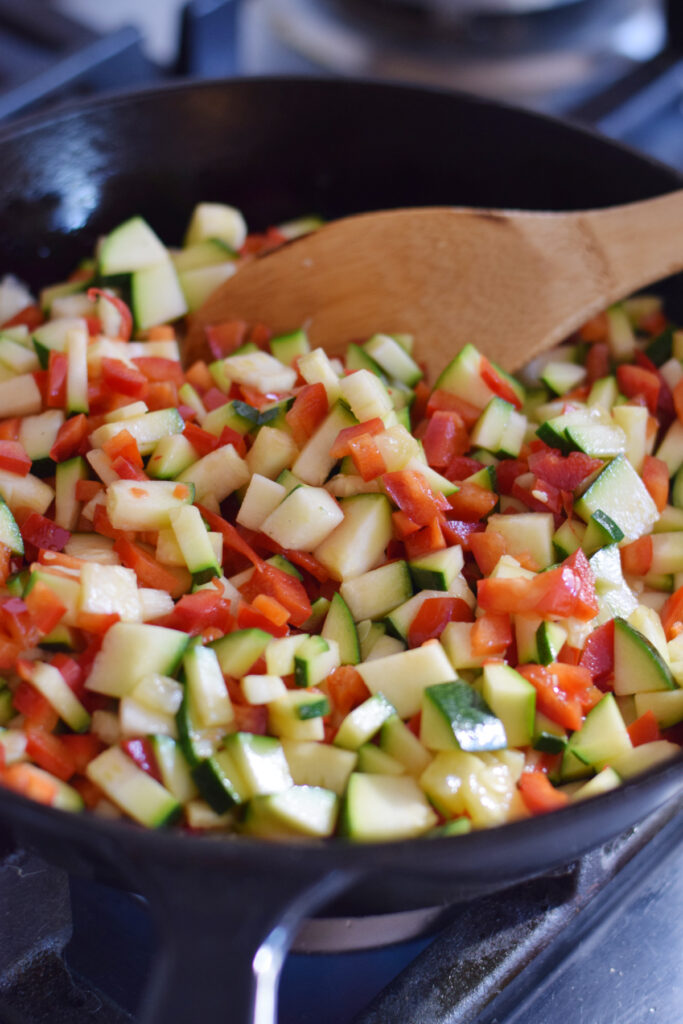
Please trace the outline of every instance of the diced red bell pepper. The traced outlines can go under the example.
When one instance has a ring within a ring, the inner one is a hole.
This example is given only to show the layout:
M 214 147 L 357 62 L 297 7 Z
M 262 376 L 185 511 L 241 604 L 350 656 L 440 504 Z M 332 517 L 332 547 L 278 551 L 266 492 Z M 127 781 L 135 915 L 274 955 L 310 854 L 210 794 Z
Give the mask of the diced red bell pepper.
M 223 543 L 225 547 L 242 555 L 256 566 L 261 564 L 262 560 L 240 534 L 235 527 L 220 516 L 198 503 L 200 512 L 212 531 L 221 533 L 223 537 Z
M 351 454 L 349 442 L 358 437 L 365 434 L 373 436 L 384 431 L 385 427 L 383 421 L 378 417 L 342 429 L 338 434 L 330 449 L 330 455 L 337 460 Z
M 209 589 L 182 596 L 171 613 L 164 620 L 165 625 L 193 635 L 199 635 L 205 628 L 214 627 L 220 629 L 223 634 L 230 632 L 234 624 L 234 619 L 230 610 L 230 602 L 221 589 Z
M 212 355 L 217 360 L 229 355 L 242 345 L 246 340 L 248 325 L 244 320 L 234 320 L 205 326 L 204 331 L 207 342 Z
M 274 598 L 264 593 L 260 593 L 255 596 L 251 602 L 252 608 L 262 614 L 278 627 L 284 626 L 290 620 L 290 613 L 281 603 Z
M 66 383 L 68 368 L 68 359 L 66 353 L 50 350 L 47 374 L 47 383 L 45 403 L 49 408 L 64 408 L 66 401 Z
M 21 420 L 18 416 L 7 419 L 0 420 L 0 439 L 5 440 L 10 440 L 17 441 L 19 434 L 19 429 L 21 424 Z
M 174 382 L 166 380 L 165 381 L 153 382 L 149 382 L 147 395 L 145 401 L 150 411 L 162 410 L 173 407 L 177 409 L 179 405 L 178 394 L 178 390 Z
M 255 597 L 259 594 L 264 594 L 278 601 L 290 613 L 292 625 L 299 627 L 311 616 L 311 604 L 303 584 L 293 575 L 266 562 L 262 562 L 255 568 L 251 577 L 243 587 L 242 592 L 247 600 L 253 603 Z
M 79 773 L 84 773 L 87 766 L 104 748 L 102 741 L 94 734 L 89 733 L 85 734 L 65 734 L 60 737 L 62 744 L 74 762 L 75 770 Z
M 440 517 L 435 517 L 428 525 L 409 535 L 404 538 L 404 543 L 406 555 L 409 559 L 418 559 L 430 553 L 446 548 L 447 544 L 442 531 Z
M 582 715 L 581 704 L 576 696 L 570 696 L 561 690 L 557 677 L 553 674 L 552 669 L 539 665 L 521 665 L 516 669 L 533 685 L 537 692 L 536 703 L 537 710 L 544 714 L 559 725 L 573 731 L 580 729 L 582 724 Z
M 464 480 L 467 477 L 479 471 L 482 467 L 481 463 L 477 460 L 466 456 L 457 456 L 453 458 L 444 471 L 444 475 L 450 480 L 455 482 Z
M 506 553 L 506 544 L 504 536 L 496 531 L 487 529 L 485 532 L 474 534 L 469 537 L 470 548 L 477 564 L 484 576 L 488 576 L 493 570 L 502 556 Z
M 179 569 L 172 569 L 161 564 L 154 556 L 139 545 L 134 543 L 122 536 L 115 540 L 114 549 L 118 555 L 123 565 L 134 570 L 139 584 L 144 587 L 165 590 L 176 600 L 189 590 L 191 583 L 190 574 Z
M 586 374 L 586 383 L 591 385 L 597 380 L 605 377 L 609 374 L 610 368 L 610 363 L 609 348 L 606 342 L 596 342 L 590 346 L 587 353 L 585 362 Z
M 602 468 L 603 464 L 601 460 L 592 458 L 584 453 L 573 452 L 564 457 L 557 449 L 546 448 L 531 453 L 528 458 L 529 471 L 535 474 L 537 478 L 560 490 L 573 491 L 591 474 Z
M 453 519 L 446 519 L 441 522 L 442 533 L 448 545 L 459 544 L 466 550 L 471 550 L 471 539 L 474 534 L 481 533 L 485 530 L 484 524 L 480 523 L 474 523 Z
M 644 576 L 650 571 L 653 558 L 653 547 L 651 535 L 646 535 L 620 548 L 620 553 L 622 568 L 624 572 L 631 575 Z
M 397 510 L 392 513 L 392 519 L 395 537 L 399 540 L 403 540 L 410 535 L 422 529 L 419 525 L 409 518 L 402 510 Z
M 387 468 L 382 453 L 370 434 L 362 434 L 349 441 L 348 445 L 355 468 L 364 481 L 369 481 L 385 473 Z
M 666 601 L 660 613 L 662 624 L 666 634 L 667 640 L 671 640 L 683 630 L 683 587 L 679 587 Z
M 112 468 L 117 475 L 122 479 L 144 481 L 149 479 L 146 473 L 122 456 L 119 456 L 112 461 Z
M 287 624 L 277 625 L 269 618 L 247 603 L 241 603 L 238 609 L 237 616 L 237 624 L 240 629 L 253 628 L 258 628 L 270 633 L 274 636 L 279 637 L 287 635 L 288 629 Z
M 64 781 L 68 781 L 77 769 L 74 757 L 58 736 L 53 734 L 38 726 L 30 725 L 25 729 L 27 740 L 26 753 L 37 765 Z
M 34 303 L 23 308 L 17 313 L 0 325 L 1 329 L 9 327 L 24 325 L 31 331 L 41 325 L 44 321 L 43 313 L 39 306 Z
M 589 671 L 595 684 L 604 689 L 614 673 L 614 621 L 610 620 L 602 625 L 597 627 L 586 639 L 579 662 L 581 666 Z
M 645 486 L 657 507 L 658 512 L 662 512 L 668 502 L 669 488 L 669 472 L 667 464 L 663 460 L 646 454 L 644 461 L 641 475 Z
M 23 447 L 18 441 L 10 440 L 0 440 L 0 469 L 13 473 L 20 476 L 25 476 L 30 472 L 32 461 L 26 453 Z
M 523 800 L 528 810 L 534 815 L 538 815 L 554 811 L 566 806 L 570 802 L 567 794 L 555 789 L 545 773 L 541 771 L 524 771 L 521 776 L 518 785 Z
M 26 604 L 23 600 L 17 597 L 10 597 L 0 600 L 0 621 L 12 640 L 20 644 L 25 648 L 33 645 L 38 638 L 38 633 Z
M 518 477 L 513 483 L 511 490 L 512 496 L 518 499 L 532 511 L 539 512 L 550 512 L 558 515 L 562 510 L 563 505 L 562 492 L 547 481 L 541 480 L 532 474 L 526 474 L 522 477 Z
M 155 756 L 150 741 L 143 737 L 137 737 L 128 739 L 122 740 L 120 745 L 122 750 L 129 756 L 142 771 L 154 778 L 157 782 L 161 783 L 161 778 Z
M 496 467 L 496 485 L 497 489 L 500 494 L 511 495 L 513 492 L 513 487 L 518 477 L 528 472 L 528 464 L 526 459 L 506 459 L 500 461 Z
M 634 747 L 662 739 L 662 737 L 657 720 L 652 710 L 648 710 L 631 724 L 627 729 L 629 736 Z
M 146 398 L 148 390 L 148 381 L 145 375 L 137 369 L 133 369 L 121 360 L 104 357 L 102 361 L 102 379 L 105 386 L 112 391 L 138 400 Z
M 585 622 L 595 617 L 599 610 L 593 573 L 586 557 L 580 549 L 558 567 L 539 574 L 530 579 L 513 578 L 509 579 L 486 579 L 478 581 L 478 602 L 485 611 L 508 613 L 536 613 L 542 617 L 577 618 Z
M 513 636 L 509 615 L 491 614 L 485 614 L 475 620 L 471 632 L 470 641 L 473 654 L 478 657 L 493 657 L 503 655 L 512 642 Z
M 522 403 L 519 397 L 505 377 L 494 367 L 486 357 L 482 356 L 479 371 L 481 378 L 494 394 L 513 405 L 518 410 L 522 408 Z
M 661 384 L 658 375 L 640 366 L 629 364 L 622 364 L 617 367 L 616 373 L 619 389 L 626 397 L 631 398 L 642 397 L 645 401 L 649 411 L 654 415 L 657 410 L 660 388 Z
M 452 514 L 456 519 L 472 522 L 476 522 L 486 517 L 496 505 L 498 500 L 498 495 L 494 492 L 471 482 L 464 481 L 459 485 L 459 489 L 456 493 L 449 495 L 448 500 Z
M 68 685 L 77 696 L 81 696 L 84 688 L 85 676 L 82 666 L 73 658 L 63 652 L 58 652 L 52 656 L 50 664 L 59 670 Z
M 131 360 L 148 382 L 157 383 L 164 383 L 171 382 L 179 389 L 185 381 L 182 365 L 178 360 L 155 356 L 141 356 Z
M 219 447 L 219 441 L 218 437 L 204 430 L 195 424 L 187 422 L 184 427 L 183 434 L 196 450 L 199 457 L 202 457 L 210 453 Z
M 394 503 L 407 514 L 410 519 L 422 526 L 428 526 L 441 510 L 448 509 L 448 503 L 444 496 L 433 492 L 422 475 L 412 470 L 403 470 L 384 474 L 382 478 L 382 483 L 387 494 Z
M 2 785 L 32 800 L 47 806 L 52 806 L 58 797 L 58 786 L 56 782 L 38 771 L 35 766 L 24 762 L 17 762 L 4 767 L 1 777 Z
M 268 727 L 268 711 L 266 706 L 261 706 L 234 704 L 233 706 L 235 719 L 235 724 L 238 731 L 251 733 L 257 735 L 266 735 Z
M 35 548 L 60 551 L 65 547 L 69 540 L 71 535 L 69 531 L 59 526 L 51 520 L 36 512 L 31 512 L 20 526 L 22 536 L 25 543 L 32 544 Z
M 325 680 L 325 688 L 334 707 L 342 716 L 346 716 L 349 712 L 369 698 L 371 694 L 359 672 L 353 666 L 343 665 L 334 670 Z
M 459 622 L 472 622 L 473 614 L 468 604 L 461 598 L 450 596 L 428 598 L 421 604 L 409 628 L 408 639 L 411 647 L 418 647 L 426 641 L 439 637 L 448 623 L 452 621 Z
M 57 462 L 63 462 L 78 454 L 86 441 L 90 429 L 87 417 L 81 413 L 66 420 L 60 427 L 55 441 L 50 451 L 50 457 Z
M 207 411 L 212 411 L 226 404 L 230 400 L 229 396 L 217 388 L 212 386 L 203 394 L 203 402 Z
M 137 441 L 127 429 L 122 429 L 106 441 L 102 448 L 112 461 L 119 457 L 122 457 L 141 470 L 143 466 L 143 460 L 138 447 Z
M 99 297 L 101 297 L 112 305 L 119 314 L 120 318 L 120 322 L 118 338 L 124 341 L 128 341 L 131 337 L 133 325 L 133 318 L 130 310 L 127 304 L 117 296 L 99 288 L 92 287 L 88 289 L 87 294 L 88 298 L 92 301 Z
M 57 726 L 58 714 L 44 697 L 26 679 L 22 679 L 14 692 L 12 702 L 15 709 L 21 714 L 25 716 L 27 722 L 44 727 L 49 732 Z
M 448 410 L 457 412 L 463 420 L 467 429 L 471 429 L 480 417 L 481 411 L 477 406 L 447 391 L 437 388 L 432 393 L 427 403 L 426 414 L 429 418 L 439 410 Z
M 285 414 L 285 418 L 291 430 L 296 444 L 302 446 L 318 428 L 327 414 L 328 410 L 328 399 L 324 385 L 319 382 L 312 384 L 305 385 L 298 393 L 292 406 Z
M 581 328 L 578 333 L 581 340 L 588 343 L 599 342 L 605 342 L 609 333 L 609 321 L 606 313 L 602 312 L 589 319 Z
M 439 470 L 447 468 L 454 458 L 465 455 L 470 445 L 467 431 L 464 420 L 458 412 L 453 410 L 437 410 L 429 420 L 426 431 L 422 440 L 425 454 L 429 465 Z
M 249 255 L 258 253 L 262 254 L 280 246 L 288 240 L 286 236 L 276 227 L 270 225 L 265 232 L 261 233 L 252 232 L 248 234 L 240 250 L 240 255 Z
M 66 607 L 56 593 L 46 584 L 39 579 L 31 588 L 25 598 L 25 604 L 36 628 L 42 636 L 46 636 L 56 628 L 66 612 Z

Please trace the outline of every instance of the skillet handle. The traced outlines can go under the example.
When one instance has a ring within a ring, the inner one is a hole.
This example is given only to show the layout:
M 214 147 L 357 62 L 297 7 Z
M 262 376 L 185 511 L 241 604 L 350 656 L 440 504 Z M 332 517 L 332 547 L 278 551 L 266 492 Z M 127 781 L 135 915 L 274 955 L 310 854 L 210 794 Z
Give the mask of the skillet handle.
M 335 897 L 352 883 L 353 875 L 339 870 L 315 877 L 305 870 L 305 854 L 303 850 L 301 871 L 293 875 L 244 870 L 241 864 L 232 875 L 210 871 L 195 877 L 194 871 L 161 867 L 146 893 L 161 946 L 139 1011 L 139 1024 L 186 1024 L 190 1021 L 230 1019 L 230 1024 L 276 1024 L 279 976 L 287 952 L 301 920 Z

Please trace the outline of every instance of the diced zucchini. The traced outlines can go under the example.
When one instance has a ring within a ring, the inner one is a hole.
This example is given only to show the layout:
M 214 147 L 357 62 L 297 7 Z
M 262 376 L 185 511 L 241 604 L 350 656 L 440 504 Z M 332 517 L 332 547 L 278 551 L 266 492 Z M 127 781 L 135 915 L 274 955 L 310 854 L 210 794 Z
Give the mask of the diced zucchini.
M 372 775 L 355 772 L 350 775 L 342 811 L 341 826 L 343 834 L 356 841 L 379 842 L 412 837 L 423 834 L 435 825 L 438 820 L 422 791 L 411 776 Z
M 381 692 L 393 706 L 402 719 L 409 718 L 420 710 L 423 691 L 429 686 L 454 680 L 454 671 L 441 643 L 435 642 L 420 647 L 394 654 L 368 662 L 361 662 L 357 668 L 369 690 L 373 693 Z
M 58 669 L 49 664 L 37 661 L 33 663 L 31 671 L 31 683 L 55 710 L 63 721 L 75 732 L 85 732 L 90 726 L 90 715 L 71 689 Z
M 351 750 L 358 750 L 362 745 L 367 743 L 380 729 L 384 723 L 396 713 L 394 708 L 381 693 L 377 693 L 349 712 L 340 725 L 334 740 L 335 746 Z
M 390 503 L 384 494 L 362 494 L 342 500 L 340 506 L 343 512 L 343 521 L 316 549 L 314 554 L 336 580 L 346 580 L 361 575 L 379 563 L 393 534 Z
M 624 455 L 619 455 L 605 467 L 583 493 L 574 506 L 575 511 L 587 523 L 592 515 L 599 510 L 603 512 L 613 520 L 621 530 L 626 541 L 634 540 L 648 532 L 658 518 L 658 511 L 642 481 Z
M 357 664 L 360 660 L 360 651 L 358 635 L 356 624 L 347 604 L 339 592 L 333 595 L 321 632 L 322 638 L 335 640 L 339 651 L 340 665 Z
M 306 551 L 312 551 L 324 542 L 344 519 L 344 512 L 338 503 L 324 488 L 302 485 L 291 492 L 286 497 L 262 523 L 261 531 L 277 542 L 281 547 Z
M 622 618 L 615 618 L 614 654 L 615 662 L 615 675 L 614 692 L 619 695 L 624 695 L 650 691 L 674 689 L 675 684 L 669 667 L 655 646 L 640 632 Z
M 189 639 L 187 635 L 176 630 L 142 623 L 132 623 L 116 622 L 105 634 L 101 649 L 96 656 L 86 685 L 89 690 L 121 698 L 131 692 L 144 676 L 157 672 L 163 675 L 173 675 L 186 649 Z
M 464 681 L 456 680 L 426 687 L 423 695 L 420 740 L 427 749 L 437 751 L 441 750 L 458 749 L 472 752 L 503 749 L 507 744 L 504 726 L 492 712 L 480 694 Z
M 330 790 L 306 785 L 294 785 L 283 792 L 255 797 L 249 802 L 243 821 L 243 830 L 249 834 L 268 838 L 327 837 L 334 833 L 338 812 L 338 796 Z
M 531 743 L 534 727 L 536 692 L 533 686 L 510 666 L 499 664 L 489 664 L 484 666 L 482 689 L 482 696 L 492 712 L 503 724 L 508 746 L 513 747 L 527 746 Z
M 447 591 L 455 578 L 460 572 L 464 563 L 462 548 L 456 545 L 439 551 L 435 551 L 408 562 L 408 566 L 415 589 L 420 590 L 428 590 Z
M 107 514 L 111 523 L 118 530 L 157 530 L 171 526 L 170 514 L 173 510 L 191 504 L 194 498 L 194 487 L 190 484 L 171 481 L 141 481 L 120 479 L 107 486 L 106 499 Z
M 244 676 L 264 652 L 272 638 L 271 634 L 256 628 L 247 628 L 230 633 L 219 639 L 214 641 L 209 645 L 216 653 L 222 674 L 238 678 Z
M 172 823 L 180 815 L 180 805 L 174 796 L 150 775 L 142 770 L 118 746 L 112 746 L 99 755 L 87 765 L 86 774 L 89 779 L 102 789 L 106 796 L 132 818 L 141 824 L 151 828 L 156 828 Z
M 289 690 L 281 697 L 268 704 L 268 731 L 281 738 L 302 741 L 322 741 L 324 737 L 324 727 L 322 717 L 329 709 L 329 702 L 326 696 L 320 692 L 307 689 Z
M 604 696 L 587 715 L 581 729 L 571 735 L 565 752 L 573 755 L 585 764 L 600 770 L 608 764 L 612 764 L 623 754 L 631 749 L 632 744 L 624 722 L 613 694 L 609 693 Z
M 413 589 L 411 576 L 406 561 L 398 560 L 369 571 L 350 580 L 345 580 L 340 587 L 340 593 L 356 622 L 366 619 L 380 618 L 407 600 L 412 594 Z
M 295 785 L 319 786 L 334 792 L 339 796 L 343 796 L 350 775 L 356 766 L 357 758 L 356 752 L 342 749 L 329 744 L 283 739 L 282 744 L 292 777 Z
M 109 233 L 99 249 L 99 270 L 102 275 L 113 275 L 127 273 L 158 263 L 167 257 L 167 251 L 164 245 L 146 222 L 138 215 L 123 223 Z

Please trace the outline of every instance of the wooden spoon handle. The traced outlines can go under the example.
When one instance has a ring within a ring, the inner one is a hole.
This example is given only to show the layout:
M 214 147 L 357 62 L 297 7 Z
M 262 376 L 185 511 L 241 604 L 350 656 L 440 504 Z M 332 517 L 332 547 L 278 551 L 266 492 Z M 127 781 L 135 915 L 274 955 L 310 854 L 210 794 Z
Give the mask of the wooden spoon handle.
M 683 189 L 662 196 L 629 205 L 589 211 L 578 216 L 577 223 L 586 237 L 586 245 L 593 246 L 602 263 L 608 301 L 612 301 L 680 270 L 683 263 Z
M 517 369 L 532 357 L 560 342 L 590 317 L 629 293 L 683 268 L 683 190 L 654 200 L 610 209 L 572 213 L 534 213 L 438 208 L 419 208 L 358 215 L 334 222 L 270 255 L 250 262 L 216 291 L 192 319 L 186 345 L 186 359 L 198 358 L 204 346 L 204 325 L 227 319 L 264 320 L 277 334 L 306 324 L 313 345 L 322 345 L 331 355 L 340 352 L 350 340 L 365 338 L 377 331 L 414 333 L 419 343 L 418 354 L 432 376 L 469 340 L 506 369 Z

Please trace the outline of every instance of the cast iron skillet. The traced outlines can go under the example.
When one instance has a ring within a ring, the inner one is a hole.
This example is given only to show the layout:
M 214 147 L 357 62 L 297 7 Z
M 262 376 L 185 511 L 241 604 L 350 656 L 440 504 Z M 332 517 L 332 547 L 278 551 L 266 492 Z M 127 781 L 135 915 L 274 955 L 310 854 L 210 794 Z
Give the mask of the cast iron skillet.
M 254 79 L 175 86 L 98 100 L 11 126 L 0 134 L 0 272 L 12 271 L 36 285 L 60 279 L 91 249 L 97 236 L 134 212 L 145 215 L 165 240 L 178 242 L 191 207 L 199 199 L 226 200 L 242 208 L 255 228 L 314 210 L 328 217 L 375 208 L 433 203 L 565 210 L 645 199 L 683 184 L 673 171 L 597 137 L 567 125 L 466 96 L 407 87 L 337 81 Z M 457 838 L 355 847 L 343 843 L 273 844 L 236 837 L 201 839 L 180 834 L 144 832 L 132 825 L 53 811 L 0 791 L 0 817 L 15 844 L 29 846 L 64 868 L 125 886 L 148 896 L 163 947 L 141 1011 L 145 1024 L 183 1024 L 224 1014 L 234 1024 L 274 1021 L 278 970 L 298 920 L 336 899 L 337 912 L 373 914 L 441 904 L 495 890 L 568 861 L 628 827 L 683 789 L 683 761 L 679 758 L 612 792 L 551 815 Z M 683 286 L 675 281 L 668 286 L 674 316 L 683 313 Z

